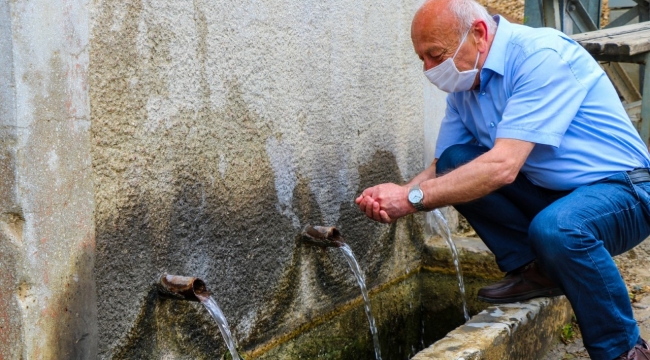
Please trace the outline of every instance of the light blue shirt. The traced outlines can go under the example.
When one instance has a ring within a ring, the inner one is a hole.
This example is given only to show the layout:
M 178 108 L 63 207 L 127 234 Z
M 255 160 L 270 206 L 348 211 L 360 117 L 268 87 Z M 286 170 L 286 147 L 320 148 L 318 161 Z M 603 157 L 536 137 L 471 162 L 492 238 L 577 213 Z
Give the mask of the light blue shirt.
M 498 27 L 487 58 L 480 73 L 480 89 L 448 94 L 446 114 L 442 122 L 436 146 L 436 159 L 450 145 L 475 143 L 491 149 L 498 138 L 517 139 L 537 143 L 521 170 L 534 184 L 553 190 L 568 190 L 600 180 L 615 173 L 641 167 L 650 167 L 650 160 L 647 149 L 628 117 L 611 82 L 598 64 L 587 51 L 565 34 L 550 28 L 534 28 L 510 23 L 502 17 L 496 16 Z

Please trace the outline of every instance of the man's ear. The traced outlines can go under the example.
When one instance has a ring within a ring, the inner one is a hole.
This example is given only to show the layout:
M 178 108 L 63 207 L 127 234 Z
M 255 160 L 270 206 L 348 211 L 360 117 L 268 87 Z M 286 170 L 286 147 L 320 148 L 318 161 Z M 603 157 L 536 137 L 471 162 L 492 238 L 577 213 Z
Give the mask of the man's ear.
M 472 28 L 472 34 L 474 37 L 475 42 L 479 51 L 483 52 L 487 51 L 488 43 L 488 28 L 486 23 L 483 19 L 478 19 L 473 23 Z

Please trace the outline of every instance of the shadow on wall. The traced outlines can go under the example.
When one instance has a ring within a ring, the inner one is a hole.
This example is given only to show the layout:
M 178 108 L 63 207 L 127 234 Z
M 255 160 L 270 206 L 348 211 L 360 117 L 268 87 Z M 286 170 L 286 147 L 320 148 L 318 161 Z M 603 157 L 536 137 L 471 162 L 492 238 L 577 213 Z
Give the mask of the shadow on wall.
M 163 273 L 190 274 L 204 278 L 211 287 L 228 315 L 241 318 L 273 294 L 273 287 L 283 275 L 285 263 L 292 255 L 293 226 L 287 218 L 276 211 L 277 200 L 272 172 L 264 147 L 268 129 L 247 110 L 243 101 L 234 88 L 227 109 L 218 114 L 204 108 L 198 114 L 190 112 L 177 115 L 187 123 L 159 137 L 122 137 L 121 149 L 94 148 L 97 203 L 97 270 L 99 321 L 102 335 L 100 347 L 104 356 L 111 351 L 108 347 L 117 340 L 131 327 L 139 308 L 153 306 L 150 299 L 146 305 L 141 303 L 154 279 Z M 222 175 L 215 167 L 223 153 L 230 159 L 228 171 Z M 125 162 L 123 171 L 105 173 L 115 161 L 109 154 Z M 93 129 L 95 137 L 106 141 L 108 129 L 98 126 Z M 130 333 L 145 336 L 156 329 L 139 329 L 135 327 Z M 212 337 L 204 346 L 214 342 Z M 191 347 L 200 348 L 192 341 Z M 109 211 L 114 206 L 119 211 Z M 137 118 L 129 121 L 142 122 Z
M 158 359 L 167 354 L 183 354 L 193 359 L 210 358 L 227 351 L 215 324 L 199 304 L 159 299 L 151 285 L 161 272 L 189 274 L 206 278 L 210 288 L 224 308 L 243 351 L 248 351 L 294 329 L 347 300 L 359 296 L 358 291 L 343 257 L 297 246 L 299 230 L 293 229 L 282 215 L 265 213 L 260 209 L 250 209 L 269 219 L 250 219 L 247 213 L 240 214 L 243 219 L 220 216 L 225 210 L 212 203 L 219 197 L 206 195 L 215 189 L 202 190 L 201 185 L 188 181 L 179 183 L 185 191 L 174 200 L 168 229 L 160 228 L 151 222 L 157 210 L 139 205 L 121 209 L 114 232 L 107 232 L 98 227 L 100 249 L 97 264 L 103 264 L 106 271 L 98 272 L 98 278 L 104 279 L 99 298 L 103 309 L 119 308 L 120 297 L 129 294 L 119 286 L 135 282 L 141 291 L 131 295 L 146 299 L 143 304 L 140 299 L 130 311 L 138 311 L 137 319 L 130 327 L 129 334 L 114 351 L 112 359 Z M 372 254 L 372 261 L 364 260 L 366 277 L 377 283 L 383 263 L 390 263 L 395 237 L 395 225 L 389 229 L 366 219 L 352 201 L 341 206 L 341 225 L 347 240 L 359 254 Z M 359 190 L 378 182 L 389 181 L 400 175 L 392 154 L 377 152 L 372 162 L 360 168 L 362 183 Z M 322 220 L 320 209 L 305 180 L 301 180 L 294 190 L 294 207 L 302 223 L 317 223 Z M 255 309 L 258 314 L 248 335 L 243 339 L 237 325 L 245 314 L 246 307 Z M 309 271 L 312 285 L 310 295 L 300 294 L 301 271 Z M 271 247 L 268 243 L 278 239 L 283 233 L 293 237 L 294 242 L 280 243 L 280 248 Z M 288 251 L 291 259 L 282 263 L 274 261 L 281 251 Z M 109 279 L 99 274 L 111 274 L 127 281 L 113 282 L 107 290 Z M 272 197 L 260 206 L 275 211 Z M 285 222 L 283 229 L 267 225 L 268 221 Z M 421 235 L 412 234 L 411 242 L 421 245 Z M 108 314 L 100 312 L 99 316 L 107 322 L 119 320 L 107 318 Z M 270 290 L 260 289 L 261 284 L 270 285 Z M 296 308 L 301 308 L 305 313 L 295 314 Z M 264 243 L 256 240 L 261 236 L 266 236 Z M 383 169 L 379 175 L 372 169 Z M 280 269 L 280 275 L 271 276 Z M 264 231 L 269 226 L 274 230 Z M 251 253 L 260 255 L 251 258 Z

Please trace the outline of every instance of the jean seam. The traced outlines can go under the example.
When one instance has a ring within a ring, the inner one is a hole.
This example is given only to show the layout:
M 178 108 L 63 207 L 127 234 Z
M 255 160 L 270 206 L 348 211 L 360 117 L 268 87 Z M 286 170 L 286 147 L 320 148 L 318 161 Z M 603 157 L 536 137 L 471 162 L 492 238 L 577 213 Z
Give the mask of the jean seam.
M 588 235 L 588 233 L 583 230 L 586 222 L 613 214 L 620 213 L 634 209 L 638 207 L 640 203 L 637 196 L 636 202 L 633 206 L 629 206 L 624 209 L 618 211 L 614 211 L 604 214 L 602 214 L 585 219 L 580 223 L 578 230 L 582 235 Z M 612 297 L 608 284 L 604 281 L 601 270 L 595 264 L 595 262 L 591 254 L 591 251 L 587 251 L 587 254 L 594 265 L 594 268 L 598 271 L 599 275 L 605 284 L 605 288 L 607 291 L 608 296 L 611 301 Z M 629 339 L 629 335 L 625 326 L 624 325 L 619 312 L 616 317 L 619 322 L 619 326 L 622 327 L 625 332 L 625 337 Z M 583 241 L 581 239 L 581 245 L 583 245 Z
M 634 184 L 629 176 L 629 174 L 625 173 L 623 174 L 625 174 L 624 178 L 625 178 L 629 188 L 630 188 L 633 193 L 635 198 L 640 201 L 640 197 L 634 185 Z

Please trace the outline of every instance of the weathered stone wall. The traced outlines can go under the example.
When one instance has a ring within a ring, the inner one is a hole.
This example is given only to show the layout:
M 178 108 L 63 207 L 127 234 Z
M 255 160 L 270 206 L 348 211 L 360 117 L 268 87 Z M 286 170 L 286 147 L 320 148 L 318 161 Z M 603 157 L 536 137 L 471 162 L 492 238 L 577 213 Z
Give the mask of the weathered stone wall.
M 445 97 L 426 83 L 410 42 L 410 20 L 420 0 L 399 2 L 339 0 L 315 4 L 298 1 L 75 1 L 17 0 L 0 2 L 0 288 L 0 359 L 209 358 L 225 350 L 214 323 L 199 306 L 159 299 L 152 285 L 164 273 L 203 277 L 221 305 L 244 352 L 259 354 L 310 322 L 359 296 L 358 287 L 338 251 L 325 252 L 298 246 L 299 233 L 305 224 L 338 225 L 355 251 L 371 288 L 395 279 L 418 267 L 422 244 L 421 217 L 409 217 L 392 226 L 372 223 L 356 209 L 353 200 L 364 188 L 384 181 L 401 182 L 415 175 L 430 160 L 431 142 L 423 143 L 424 137 L 434 139 Z
M 11 22 L 11 10 L 8 2 L 4 1 L 0 3 L 0 139 L 1 143 L 0 154 L 0 208 L 3 213 L 8 212 L 17 208 L 15 189 L 15 144 L 17 134 L 15 108 L 16 104 L 15 91 L 9 84 L 13 84 L 13 44 Z M 10 290 L 0 292 L 0 358 L 14 359 L 20 355 L 21 349 L 12 345 L 20 343 L 22 324 L 19 307 L 16 297 L 17 290 L 16 267 L 15 260 L 18 250 L 16 245 L 4 230 L 0 234 L 0 288 Z
M 365 187 L 386 181 L 401 182 L 423 169 L 425 95 L 421 64 L 413 52 L 410 40 L 410 20 L 420 1 L 381 1 L 339 0 L 323 2 L 285 1 L 156 1 L 132 0 L 119 2 L 98 0 L 91 4 L 90 89 L 92 146 L 97 242 L 96 269 L 100 358 L 210 358 L 225 348 L 206 312 L 196 306 L 157 300 L 151 285 L 164 273 L 202 277 L 215 295 L 243 349 L 250 352 L 360 294 L 343 257 L 335 251 L 325 253 L 297 246 L 298 235 L 305 224 L 338 225 L 357 255 L 371 287 L 401 275 L 418 264 L 421 246 L 421 225 L 412 218 L 400 221 L 397 226 L 374 224 L 357 210 L 353 200 Z
M 93 210 L 94 203 L 90 151 L 90 115 L 87 84 L 88 54 L 88 16 L 86 4 L 80 1 L 13 0 L 0 2 L 0 289 L 0 359 L 92 359 L 97 355 L 97 332 L 95 286 L 92 272 L 95 247 Z

